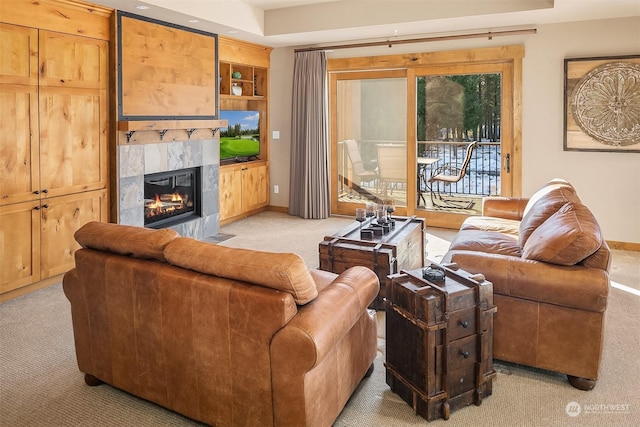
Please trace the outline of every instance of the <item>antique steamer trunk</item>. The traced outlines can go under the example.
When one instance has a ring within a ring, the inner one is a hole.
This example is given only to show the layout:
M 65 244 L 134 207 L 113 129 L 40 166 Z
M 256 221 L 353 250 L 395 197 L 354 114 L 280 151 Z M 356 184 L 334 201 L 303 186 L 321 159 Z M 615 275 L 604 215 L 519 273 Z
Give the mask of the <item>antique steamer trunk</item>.
M 492 362 L 493 316 L 497 309 L 493 304 L 492 283 L 485 280 L 482 274 L 471 274 L 459 268 L 455 264 L 441 265 L 432 264 L 430 269 L 444 271 L 445 281 L 428 281 L 423 278 L 423 268 L 391 276 L 386 301 L 386 381 L 393 391 L 409 404 L 417 414 L 429 421 L 439 418 L 449 419 L 450 412 L 471 404 L 480 405 L 484 397 L 491 395 L 493 379 L 495 375 Z
M 353 266 L 365 266 L 373 270 L 380 280 L 380 291 L 378 296 L 371 307 L 380 310 L 384 310 L 384 299 L 386 295 L 387 277 L 402 270 L 416 269 L 424 266 L 425 252 L 425 228 L 423 219 L 414 217 L 392 217 L 395 221 L 395 228 L 389 232 L 380 236 L 375 236 L 371 239 L 360 239 L 359 223 L 355 223 L 332 236 L 325 236 L 323 241 L 319 243 L 319 268 L 326 271 L 330 271 L 338 274 Z

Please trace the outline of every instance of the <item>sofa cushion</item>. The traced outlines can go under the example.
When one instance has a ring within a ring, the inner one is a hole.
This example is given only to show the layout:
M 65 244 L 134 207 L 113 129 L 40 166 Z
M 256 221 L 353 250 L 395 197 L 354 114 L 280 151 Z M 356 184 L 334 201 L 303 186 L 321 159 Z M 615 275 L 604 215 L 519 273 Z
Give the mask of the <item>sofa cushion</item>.
M 580 203 L 569 202 L 564 205 L 533 232 L 523 247 L 523 258 L 542 261 L 560 265 L 574 265 L 580 262 L 597 251 L 602 244 L 602 237 L 599 225 L 589 209 Z
M 234 279 L 290 293 L 298 305 L 306 304 L 318 296 L 317 288 L 304 261 L 295 253 L 275 253 L 235 248 L 231 248 L 199 241 L 190 238 L 180 237 L 171 242 L 165 249 L 164 254 L 170 264 L 207 274 L 230 279 Z
M 493 231 L 511 235 L 517 236 L 519 232 L 520 221 L 516 220 L 487 216 L 469 216 L 463 223 L 460 228 L 460 230 L 474 230 Z
M 505 234 L 496 231 L 474 230 L 461 230 L 455 237 L 450 246 L 449 251 L 457 250 L 462 251 L 466 250 L 471 251 L 511 256 L 517 257 L 521 257 L 521 250 L 518 244 L 516 236 Z
M 177 232 L 171 229 L 164 229 L 156 230 L 133 226 L 104 223 L 94 221 L 86 224 L 76 231 L 74 235 L 75 239 L 82 247 L 115 253 L 136 258 L 153 259 L 165 262 L 163 251 L 167 244 L 179 236 Z
M 531 234 L 544 222 L 567 202 L 575 202 L 579 203 L 580 201 L 573 187 L 567 184 L 559 183 L 555 184 L 548 184 L 536 192 L 530 199 L 525 208 L 519 230 L 519 245 L 523 248 Z

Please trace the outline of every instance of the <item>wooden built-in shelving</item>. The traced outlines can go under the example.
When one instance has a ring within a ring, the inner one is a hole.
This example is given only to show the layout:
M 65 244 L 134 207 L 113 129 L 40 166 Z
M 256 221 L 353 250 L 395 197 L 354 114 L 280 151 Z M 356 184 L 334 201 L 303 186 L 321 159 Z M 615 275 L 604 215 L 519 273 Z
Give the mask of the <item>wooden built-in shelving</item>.
M 242 163 L 225 163 L 220 165 L 220 225 L 263 211 L 269 204 L 269 119 L 268 86 L 271 48 L 225 37 L 219 36 L 219 110 L 255 110 L 260 112 L 260 159 Z M 242 95 L 231 94 L 233 83 L 242 88 Z M 233 72 L 238 72 L 240 76 L 233 77 Z

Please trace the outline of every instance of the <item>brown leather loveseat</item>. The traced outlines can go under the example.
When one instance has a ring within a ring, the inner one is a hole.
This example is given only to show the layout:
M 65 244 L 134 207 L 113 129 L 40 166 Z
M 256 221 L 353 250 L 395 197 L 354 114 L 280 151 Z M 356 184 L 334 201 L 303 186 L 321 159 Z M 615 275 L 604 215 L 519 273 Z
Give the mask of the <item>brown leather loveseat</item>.
M 603 341 L 605 313 L 609 291 L 610 250 L 592 213 L 580 201 L 573 186 L 564 180 L 557 179 L 549 182 L 535 193 L 530 199 L 491 197 L 483 199 L 483 216 L 467 218 L 442 261 L 453 262 L 465 270 L 482 272 L 493 284 L 494 302 L 498 309 L 494 319 L 494 358 L 566 374 L 572 386 L 585 390 L 593 388 L 599 372 Z
M 78 367 L 89 385 L 108 384 L 199 421 L 215 426 L 330 426 L 364 376 L 371 371 L 377 350 L 376 315 L 366 309 L 378 294 L 379 284 L 376 275 L 365 267 L 354 267 L 339 275 L 318 270 L 309 270 L 296 254 L 262 252 L 224 247 L 179 236 L 170 229 L 158 230 L 93 222 L 77 230 L 76 239 L 83 247 L 76 252 L 76 268 L 64 275 L 63 290 L 70 301 Z

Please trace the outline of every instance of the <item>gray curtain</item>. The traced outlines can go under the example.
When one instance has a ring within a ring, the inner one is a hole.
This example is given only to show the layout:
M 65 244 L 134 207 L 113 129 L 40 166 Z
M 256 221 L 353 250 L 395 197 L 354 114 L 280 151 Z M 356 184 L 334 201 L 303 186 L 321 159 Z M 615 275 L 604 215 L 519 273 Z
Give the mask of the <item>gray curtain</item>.
M 329 154 L 327 121 L 326 74 L 326 54 L 322 51 L 296 53 L 294 65 L 292 115 L 292 140 L 291 144 L 289 214 L 307 218 L 327 218 L 330 214 L 329 171 Z

